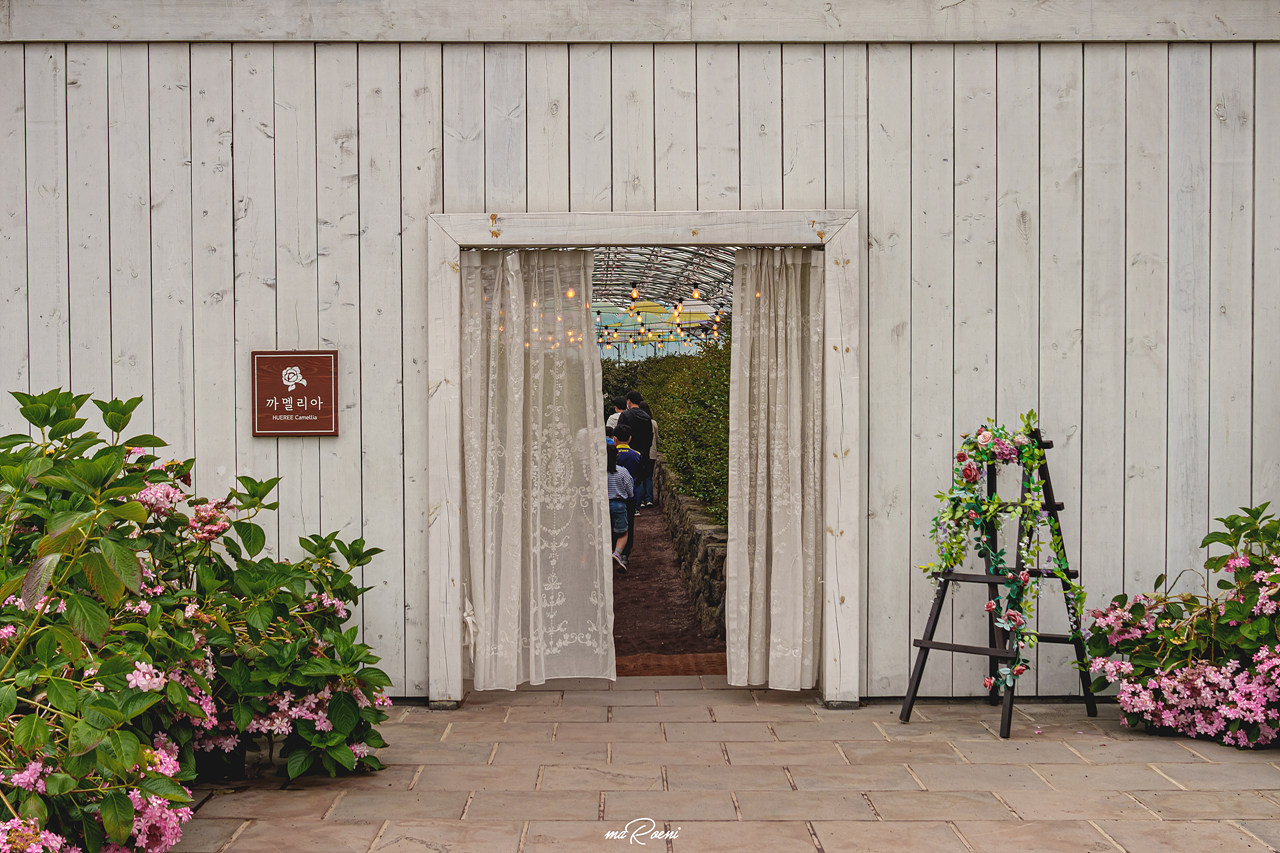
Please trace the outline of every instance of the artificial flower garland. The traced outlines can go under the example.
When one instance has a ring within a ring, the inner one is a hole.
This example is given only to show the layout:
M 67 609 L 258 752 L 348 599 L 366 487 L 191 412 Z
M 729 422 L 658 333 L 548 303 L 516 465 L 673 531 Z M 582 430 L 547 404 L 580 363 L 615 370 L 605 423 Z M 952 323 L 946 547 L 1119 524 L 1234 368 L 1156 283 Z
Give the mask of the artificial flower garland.
M 1043 529 L 1048 529 L 1051 549 L 1046 562 L 1056 576 L 1066 581 L 1079 613 L 1083 604 L 1084 590 L 1068 577 L 1060 528 L 1055 519 L 1044 509 L 1043 483 L 1037 474 L 1045 460 L 1043 448 L 1036 439 L 1037 415 L 1032 409 L 1021 416 L 1022 428 L 1013 431 L 990 420 L 971 435 L 965 433 L 954 457 L 952 488 L 937 495 L 942 505 L 933 520 L 930 536 L 937 546 L 938 562 L 920 567 L 934 580 L 963 565 L 968 555 L 970 538 L 977 556 L 984 559 L 988 573 L 1001 579 L 1001 592 L 984 606 L 988 613 L 995 613 L 995 624 L 1013 635 L 1016 657 L 998 669 L 998 676 L 984 678 L 985 689 L 1012 687 L 1017 677 L 1026 672 L 1031 661 L 1024 655 L 1036 644 L 1037 634 L 1027 627 L 1033 613 L 1039 578 L 1028 570 L 1040 565 L 1044 542 Z M 986 491 L 985 474 L 988 465 L 1021 467 L 1022 495 L 1016 500 L 1007 500 Z M 1006 520 L 1014 521 L 1023 569 L 1016 571 L 1006 561 L 1006 551 L 988 536 L 990 528 L 998 531 Z

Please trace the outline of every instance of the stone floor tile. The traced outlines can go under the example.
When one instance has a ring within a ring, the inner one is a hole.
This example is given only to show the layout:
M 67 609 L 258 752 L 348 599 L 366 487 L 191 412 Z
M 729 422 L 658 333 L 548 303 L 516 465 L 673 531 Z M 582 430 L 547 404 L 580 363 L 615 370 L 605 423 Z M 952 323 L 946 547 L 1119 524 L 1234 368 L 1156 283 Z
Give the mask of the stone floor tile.
M 667 742 L 688 741 L 717 742 L 760 741 L 776 742 L 774 736 L 765 722 L 702 722 L 697 723 L 676 723 L 664 724 Z
M 1177 764 L 1154 764 L 1160 771 L 1190 790 L 1280 790 L 1280 770 L 1268 764 Z
M 1056 790 L 1066 791 L 1109 790 L 1177 790 L 1177 785 L 1145 764 L 1070 765 L 1058 764 L 1034 764 L 1032 768 Z
M 1002 712 L 1000 707 L 987 705 L 984 701 L 961 701 L 941 703 L 917 702 L 912 708 L 912 722 L 943 722 L 954 721 L 979 722 L 984 721 L 995 727 L 999 726 Z M 1015 723 L 1021 722 L 1015 718 Z
M 346 776 L 330 777 L 326 775 L 305 775 L 288 782 L 288 788 L 294 790 L 330 788 L 336 791 L 347 790 L 372 790 L 405 791 L 409 790 L 422 765 L 391 765 L 379 771 Z
M 376 756 L 388 765 L 399 764 L 425 765 L 442 764 L 454 765 L 465 764 L 484 764 L 488 762 L 493 750 L 492 743 L 435 743 L 418 745 L 392 745 L 379 751 Z
M 1210 821 L 1127 822 L 1115 821 L 1096 821 L 1099 828 L 1121 845 L 1127 853 L 1169 853 L 1173 851 L 1195 851 L 1199 853 L 1246 853 L 1250 851 L 1269 851 L 1269 846 L 1226 822 Z
M 613 707 L 609 712 L 609 721 L 615 723 L 648 722 L 711 722 L 712 718 L 710 708 L 703 706 L 621 706 Z
M 518 692 L 530 692 L 549 691 L 572 692 L 605 691 L 612 689 L 615 681 L 605 678 L 585 678 L 554 678 L 539 685 L 525 684 L 521 685 L 517 688 Z
M 767 705 L 720 705 L 711 707 L 711 713 L 717 722 L 725 723 L 730 722 L 756 723 L 761 722 L 797 722 L 801 723 L 812 722 L 816 723 L 821 721 L 810 707 L 802 706 Z
M 1015 740 L 1011 739 L 997 742 L 983 741 L 962 741 L 955 744 L 956 749 L 968 760 L 977 764 L 1084 764 L 1084 759 L 1060 742 Z
M 465 788 L 446 791 L 422 789 L 407 792 L 387 792 L 355 791 L 349 792 L 340 799 L 329 814 L 329 819 L 341 821 L 379 821 L 392 819 L 411 820 L 440 818 L 457 819 L 461 817 L 469 792 Z
M 1280 850 L 1280 819 L 1267 819 L 1265 820 L 1244 820 L 1238 821 L 1238 825 L 1248 832 L 1260 838 L 1274 849 Z
M 1006 850 L 1026 850 L 1038 853 L 1117 853 L 1115 846 L 1085 820 L 1069 821 L 1060 820 L 1012 824 L 1007 821 L 958 821 L 955 826 L 976 851 Z
M 659 765 L 630 764 L 599 766 L 548 765 L 542 769 L 542 777 L 538 787 L 538 791 L 579 790 L 601 792 L 627 790 L 663 790 L 662 769 Z
M 466 820 L 486 821 L 501 820 L 570 820 L 581 821 L 597 819 L 599 814 L 599 792 L 578 791 L 518 792 L 487 791 L 476 793 L 467 809 Z
M 792 791 L 785 772 L 782 767 L 759 765 L 700 765 L 670 764 L 666 766 L 667 789 L 671 791 Z
M 870 791 L 868 795 L 878 815 L 884 820 L 916 820 L 923 816 L 936 820 L 1017 820 L 1016 815 L 999 801 L 992 793 L 976 791 L 957 791 L 949 792 L 927 791 Z
M 1107 739 L 1092 741 L 1073 741 L 1070 747 L 1093 764 L 1122 764 L 1126 763 L 1143 764 L 1152 762 L 1169 763 L 1199 763 L 1205 761 L 1204 757 L 1187 748 L 1188 744 L 1178 740 L 1149 738 L 1135 741 Z
M 661 852 L 666 850 L 665 841 L 657 840 L 644 834 L 645 826 L 637 825 L 631 828 L 641 834 L 637 843 L 648 840 L 646 846 L 630 846 L 627 840 L 607 840 L 605 833 L 611 830 L 623 831 L 623 824 L 595 820 L 590 821 L 530 821 L 525 836 L 523 853 L 598 853 L 612 849 L 623 851 L 630 850 Z
M 862 765 L 858 766 L 795 766 L 788 768 L 798 790 L 847 790 L 864 792 L 869 791 L 921 791 L 920 786 L 904 765 Z
M 396 821 L 388 823 L 372 849 L 378 853 L 422 853 L 426 851 L 438 851 L 442 853 L 516 853 L 519 846 L 523 823 L 514 821 L 509 822 L 453 821 L 440 820 L 430 821 Z
M 662 742 L 664 738 L 662 724 L 658 722 L 610 722 L 602 723 L 568 722 L 557 725 L 555 738 L 556 742 L 596 742 L 600 743 L 615 742 Z
M 773 723 L 772 727 L 779 741 L 825 740 L 836 741 L 861 741 L 884 742 L 885 738 L 880 729 L 872 721 L 821 721 L 815 718 L 812 722 L 796 722 L 786 721 Z
M 818 690 L 808 690 L 794 691 L 753 688 L 750 692 L 756 699 L 758 704 L 792 705 L 796 706 L 817 704 L 822 701 Z
M 856 823 L 820 822 L 812 824 L 825 853 L 885 853 L 890 850 L 905 853 L 968 853 L 968 849 L 950 825 L 937 821 L 894 821 L 877 823 L 861 822 Z M 1007 849 L 999 846 L 997 850 Z
M 443 768 L 429 765 L 418 778 L 413 788 L 414 791 L 470 791 L 491 790 L 534 791 L 537 781 L 539 766 L 531 764 L 522 766 L 508 766 L 486 765 Z
M 1110 819 L 1143 821 L 1157 819 L 1153 813 L 1125 792 L 1104 790 L 1075 790 L 1071 791 L 1001 791 L 1000 796 L 1022 819 L 1032 822 L 1051 820 L 1071 821 L 1076 820 Z
M 280 853 L 284 851 L 324 851 L 328 853 L 365 853 L 381 829 L 382 822 L 357 823 L 313 820 L 273 820 L 252 822 L 226 849 L 226 853 Z
M 731 764 L 773 764 L 794 766 L 799 765 L 828 765 L 847 766 L 847 762 L 835 743 L 818 741 L 795 741 L 783 743 L 777 741 L 765 743 L 725 743 Z
M 950 742 L 944 741 L 873 742 L 869 741 L 840 742 L 841 748 L 851 764 L 908 764 L 917 762 L 933 764 L 950 763 L 956 764 L 964 763 L 964 759 Z
M 567 692 L 564 697 L 563 706 L 623 706 L 627 705 L 650 706 L 657 704 L 657 691 L 651 690 L 624 690 L 576 692 Z
M 767 851 L 771 853 L 813 853 L 817 849 L 805 823 L 801 821 L 765 823 L 733 823 L 713 821 L 697 821 L 672 824 L 671 829 L 678 833 L 672 840 L 672 850 L 676 853 L 745 853 L 749 851 Z
M 1280 755 L 1275 748 L 1243 749 L 1202 740 L 1175 738 L 1164 738 L 1160 740 L 1171 742 L 1208 761 L 1217 763 L 1260 764 L 1273 764 L 1280 763 Z
M 993 791 L 1050 790 L 1049 785 L 1026 766 L 995 764 L 946 764 L 936 765 L 913 763 L 911 769 L 929 791 Z
M 1255 792 L 1245 791 L 1135 791 L 1132 795 L 1164 820 L 1209 820 L 1266 819 L 1280 817 L 1280 808 L 1275 803 Z
M 810 820 L 815 821 L 839 820 L 844 821 L 862 820 L 875 821 L 876 816 L 866 799 L 859 792 L 823 791 L 792 791 L 788 792 L 738 791 L 736 795 L 742 821 Z
M 222 794 L 213 797 L 200 806 L 198 813 L 202 818 L 221 817 L 247 819 L 301 820 L 322 818 L 341 794 L 340 790 L 329 788 L 315 788 L 302 790 L 252 789 L 239 792 Z
M 1049 741 L 1059 741 L 1067 743 L 1084 742 L 1092 742 L 1102 740 L 1118 740 L 1114 733 L 1097 724 L 1084 723 L 1022 722 L 1016 720 L 1011 730 L 1011 737 L 1016 738 Z M 998 733 L 998 724 L 990 727 Z
M 703 690 L 701 678 L 695 675 L 668 675 L 666 676 L 627 676 L 618 678 L 615 686 L 616 690 Z
M 442 738 L 443 743 L 547 742 L 552 740 L 554 724 L 542 722 L 506 722 L 502 723 L 482 722 L 461 722 L 450 725 Z
M 679 690 L 659 690 L 659 705 L 684 705 L 717 706 L 729 705 L 746 706 L 756 706 L 756 701 L 749 691 L 743 690 L 707 690 L 701 691 Z
M 493 764 L 499 766 L 522 765 L 607 763 L 608 747 L 605 743 L 554 742 L 549 744 L 533 743 L 499 743 L 493 758 Z
M 517 706 L 509 708 L 505 719 L 507 723 L 520 722 L 602 722 L 608 721 L 609 711 L 607 706 L 578 705 L 549 707 L 537 706 Z
M 419 744 L 439 741 L 450 723 L 462 722 L 461 718 L 451 717 L 443 720 L 417 721 L 395 724 L 380 724 L 377 728 L 388 743 L 406 743 Z
M 984 727 L 978 721 L 945 721 L 937 722 L 917 721 L 909 723 L 882 723 L 881 726 L 890 740 L 899 741 L 927 740 L 944 741 L 986 740 L 991 741 L 1000 739 L 995 732 Z M 998 732 L 998 723 L 995 728 Z
M 746 693 L 745 688 L 731 687 L 727 681 L 727 675 L 723 674 L 716 674 L 714 675 L 701 675 L 699 678 L 703 685 L 704 689 L 731 690 L 740 690 Z
M 171 849 L 172 853 L 217 853 L 246 821 L 238 818 L 211 818 L 207 819 L 193 819 L 182 826 L 181 840 Z
M 488 691 L 473 692 L 466 695 L 463 702 L 464 709 L 467 705 L 486 705 L 515 706 L 528 705 L 557 706 L 561 704 L 562 694 L 558 692 L 542 691 L 515 692 L 511 691 L 494 690 Z
M 618 742 L 611 746 L 611 764 L 615 765 L 632 763 L 655 764 L 687 763 L 708 764 L 727 763 L 723 750 L 718 743 L 685 742 L 677 743 L 636 743 Z
M 621 791 L 606 793 L 604 819 L 608 821 L 628 821 L 635 818 L 646 817 L 657 821 L 736 820 L 736 812 L 729 792 L 705 792 Z

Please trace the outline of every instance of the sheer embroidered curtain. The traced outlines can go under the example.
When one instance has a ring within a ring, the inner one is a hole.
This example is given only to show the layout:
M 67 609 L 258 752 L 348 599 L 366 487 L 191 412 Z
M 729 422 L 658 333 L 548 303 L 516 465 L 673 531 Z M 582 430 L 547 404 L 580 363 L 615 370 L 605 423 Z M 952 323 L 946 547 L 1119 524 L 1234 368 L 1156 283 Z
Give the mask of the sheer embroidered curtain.
M 601 371 L 589 307 L 592 253 L 579 251 L 462 252 L 463 356 L 463 590 L 475 689 L 512 689 L 524 682 L 538 684 L 555 677 L 614 677 L 615 673 L 603 420 L 600 403 Z
M 728 682 L 735 685 L 757 684 L 782 689 L 806 689 L 816 685 L 821 624 L 821 494 L 823 289 L 821 256 L 809 249 L 742 249 L 735 255 L 730 399 L 729 510 L 726 611 Z

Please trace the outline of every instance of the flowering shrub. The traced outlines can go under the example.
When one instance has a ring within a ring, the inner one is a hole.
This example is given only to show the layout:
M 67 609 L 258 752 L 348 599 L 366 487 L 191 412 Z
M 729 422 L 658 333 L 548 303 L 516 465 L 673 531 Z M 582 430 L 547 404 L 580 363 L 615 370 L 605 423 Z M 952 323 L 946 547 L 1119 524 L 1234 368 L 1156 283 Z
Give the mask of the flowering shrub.
M 1021 417 L 1021 428 L 1013 431 L 990 420 L 971 435 L 965 434 L 953 462 L 953 482 L 950 489 L 937 495 L 941 505 L 929 533 L 937 547 L 938 561 L 920 568 L 934 580 L 964 565 L 971 544 L 991 575 L 1000 578 L 1001 590 L 997 597 L 985 603 L 986 612 L 995 614 L 995 624 L 1013 635 L 1017 657 L 998 669 L 998 679 L 988 676 L 983 683 L 987 690 L 1009 688 L 1029 667 L 1028 650 L 1035 645 L 1036 635 L 1026 627 L 1032 616 L 1040 575 L 1035 573 L 1044 557 L 1045 567 L 1067 582 L 1078 613 L 1084 598 L 1084 591 L 1067 576 L 1061 533 L 1054 519 L 1044 509 L 1043 483 L 1036 474 L 1044 461 L 1044 451 L 1035 437 L 1037 414 L 1030 410 Z M 986 470 L 1004 465 L 1021 467 L 1021 496 L 1015 502 L 987 492 Z M 1001 526 L 1009 520 L 1015 528 L 1017 560 L 1012 567 L 998 541 Z M 1051 554 L 1043 555 L 1045 533 L 1051 546 Z
M 1163 575 L 1157 579 L 1155 593 L 1115 597 L 1107 608 L 1089 612 L 1092 621 L 1088 642 L 1095 692 L 1110 684 L 1119 685 L 1118 699 L 1128 725 L 1181 733 L 1246 748 L 1270 743 L 1280 734 L 1280 642 L 1275 615 L 1280 606 L 1280 524 L 1264 504 L 1218 520 L 1225 527 L 1206 536 L 1201 546 L 1222 545 L 1230 551 L 1206 560 L 1204 593 L 1171 593 Z M 1210 594 L 1208 582 L 1216 572 L 1225 575 L 1216 582 L 1221 595 Z
M 245 479 L 222 502 L 189 497 L 191 461 L 163 461 L 149 451 L 164 442 L 147 434 L 119 440 L 139 400 L 97 402 L 111 440 L 85 430 L 79 412 L 89 397 L 54 390 L 40 395 L 14 394 L 39 437 L 22 434 L 0 437 L 0 811 L 0 850 L 165 852 L 175 844 L 191 814 L 189 790 L 199 753 L 230 751 L 257 733 L 279 741 L 291 777 L 317 766 L 332 773 L 381 767 L 372 751 L 384 744 L 374 726 L 385 718 L 387 676 L 372 666 L 378 659 L 342 625 L 348 606 L 362 594 L 349 571 L 368 562 L 379 550 L 316 535 L 301 541 L 308 557 L 295 564 L 262 556 L 266 536 L 253 517 L 277 506 L 267 501 L 277 482 Z

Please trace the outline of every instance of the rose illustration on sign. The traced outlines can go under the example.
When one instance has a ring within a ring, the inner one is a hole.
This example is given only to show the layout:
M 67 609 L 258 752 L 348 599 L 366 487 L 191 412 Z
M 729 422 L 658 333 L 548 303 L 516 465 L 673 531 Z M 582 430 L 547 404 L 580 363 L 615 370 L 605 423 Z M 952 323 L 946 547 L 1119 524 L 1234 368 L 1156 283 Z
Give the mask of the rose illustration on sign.
M 287 390 L 291 392 L 295 389 L 296 385 L 307 385 L 307 381 L 302 376 L 300 368 L 295 366 L 285 368 L 282 372 L 282 382 L 287 386 Z

